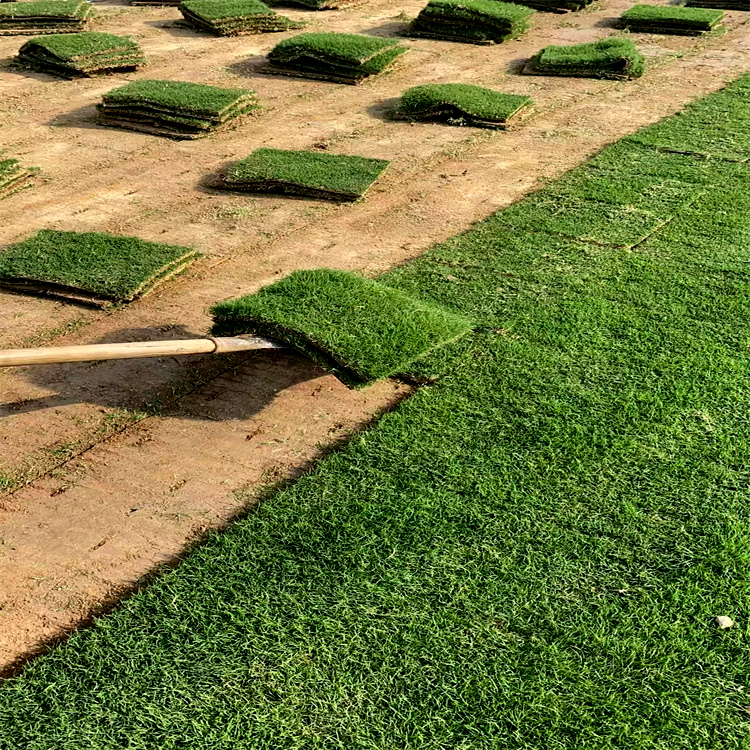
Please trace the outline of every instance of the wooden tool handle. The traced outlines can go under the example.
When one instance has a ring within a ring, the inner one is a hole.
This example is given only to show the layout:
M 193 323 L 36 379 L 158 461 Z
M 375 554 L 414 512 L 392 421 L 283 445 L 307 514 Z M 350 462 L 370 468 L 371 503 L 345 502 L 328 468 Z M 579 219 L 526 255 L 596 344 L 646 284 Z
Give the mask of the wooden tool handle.
M 265 338 L 248 336 L 242 337 L 206 338 L 198 339 L 105 344 L 8 350 L 0 351 L 0 367 L 19 366 L 119 359 L 172 356 L 209 353 L 224 353 L 273 348 L 282 348 L 283 344 Z

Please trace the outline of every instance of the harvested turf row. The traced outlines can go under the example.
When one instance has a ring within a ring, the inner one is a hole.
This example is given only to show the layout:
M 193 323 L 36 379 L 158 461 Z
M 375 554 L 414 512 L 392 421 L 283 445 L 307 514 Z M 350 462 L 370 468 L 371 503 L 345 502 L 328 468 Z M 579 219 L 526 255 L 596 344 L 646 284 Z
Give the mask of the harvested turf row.
M 750 178 L 746 164 L 664 151 L 630 140 L 607 149 L 586 165 L 627 183 L 629 177 L 677 181 L 705 194 L 634 251 L 603 247 L 544 233 L 517 233 L 498 214 L 379 281 L 454 309 L 486 328 L 436 353 L 419 367 L 420 373 L 442 376 L 290 488 L 275 495 L 225 532 L 216 533 L 174 570 L 0 688 L 1 748 L 241 748 L 599 748 L 695 750 L 743 747 L 748 733 L 744 709 L 750 658 L 741 613 L 750 611 L 749 558 L 750 375 L 747 333 L 750 328 L 746 225 Z M 710 623 L 717 613 L 735 617 L 739 626 L 719 632 Z

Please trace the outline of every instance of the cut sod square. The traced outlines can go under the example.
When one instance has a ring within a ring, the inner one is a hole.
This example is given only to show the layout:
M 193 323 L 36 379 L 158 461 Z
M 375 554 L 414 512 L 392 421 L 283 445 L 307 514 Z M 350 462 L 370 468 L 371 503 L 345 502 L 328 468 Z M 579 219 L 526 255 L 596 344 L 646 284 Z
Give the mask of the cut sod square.
M 180 4 L 179 8 L 187 23 L 196 28 L 220 36 L 234 36 L 284 31 L 291 29 L 301 28 L 304 24 L 295 22 L 290 19 L 278 14 L 259 0 L 186 0 Z
M 11 158 L 0 158 L 0 200 L 8 197 L 13 194 L 30 186 L 34 176 L 39 170 L 34 167 L 24 167 L 17 159 Z
M 198 138 L 234 125 L 259 107 L 255 92 L 244 89 L 227 89 L 206 85 L 179 81 L 139 80 L 108 92 L 98 106 L 98 121 L 103 124 L 181 139 Z
M 396 40 L 386 39 L 363 35 L 336 33 L 305 33 L 282 41 L 274 47 L 268 55 L 269 71 L 281 74 L 351 84 L 357 84 L 369 77 L 381 73 L 392 64 L 397 57 L 407 50 Z
M 685 35 L 700 35 L 716 30 L 724 17 L 724 11 L 676 6 L 659 6 L 640 4 L 632 7 L 620 15 L 619 26 L 632 32 L 640 32 Z
M 139 44 L 130 38 L 99 32 L 82 32 L 74 34 L 57 34 L 29 40 L 20 48 L 17 59 L 20 63 L 37 70 L 67 77 L 87 76 L 134 69 L 146 63 Z
M 472 330 L 470 322 L 452 313 L 375 281 L 337 270 L 317 269 L 296 272 L 252 295 L 220 303 L 211 310 L 214 320 L 212 335 L 258 334 L 287 342 L 332 372 L 344 382 L 355 387 L 404 371 L 415 360 L 437 347 L 454 340 Z
M 750 0 L 688 0 L 685 4 L 686 7 L 730 10 L 739 11 L 750 11 Z
M 255 151 L 248 157 L 232 166 L 223 179 L 223 186 L 229 189 L 245 192 L 268 193 L 277 193 L 340 201 L 352 201 L 361 198 L 388 166 L 389 161 L 353 156 L 304 151 L 297 151 L 262 148 Z
M 562 46 L 547 46 L 530 59 L 523 71 L 525 74 L 585 77 L 619 80 L 624 80 L 639 77 L 643 74 L 644 66 L 643 58 L 631 40 L 621 38 L 609 38 L 596 42 Z
M 415 36 L 478 44 L 492 44 L 518 37 L 529 28 L 529 18 L 535 11 L 522 5 L 492 0 L 430 0 L 429 4 L 424 7 L 412 24 L 410 33 Z
M 345 8 L 363 4 L 367 0 L 273 0 L 268 4 L 272 5 L 291 6 L 297 6 L 303 8 L 315 10 L 328 10 Z
M 559 13 L 562 14 L 579 10 L 590 4 L 594 0 L 522 0 L 510 0 L 526 7 L 545 12 Z
M 10 2 L 0 4 L 0 35 L 33 35 L 71 33 L 83 31 L 93 13 L 92 5 L 85 0 L 32 0 L 28 2 Z
M 58 297 L 67 300 L 103 306 L 111 303 L 128 302 L 146 294 L 159 284 L 183 270 L 199 256 L 198 252 L 189 248 L 145 241 L 137 238 L 117 236 L 104 233 L 82 233 L 51 230 L 42 230 L 35 235 L 10 247 L 0 254 L 0 286 L 14 291 Z
M 454 125 L 467 125 L 497 129 L 503 129 L 519 118 L 533 103 L 530 97 L 521 95 L 508 94 L 469 84 L 427 84 L 410 88 L 403 94 L 395 115 L 397 119 L 416 120 L 434 120 L 447 122 Z

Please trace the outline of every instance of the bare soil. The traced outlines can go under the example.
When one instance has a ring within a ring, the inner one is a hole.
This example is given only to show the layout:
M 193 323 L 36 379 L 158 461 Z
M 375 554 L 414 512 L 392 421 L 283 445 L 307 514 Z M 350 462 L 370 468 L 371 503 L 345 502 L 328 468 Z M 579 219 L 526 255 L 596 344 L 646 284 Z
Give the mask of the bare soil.
M 0 143 L 10 154 L 44 170 L 37 186 L 0 203 L 0 243 L 12 243 L 41 228 L 112 232 L 196 247 L 207 255 L 188 272 L 142 301 L 118 309 L 99 311 L 38 298 L 0 294 L 0 348 L 198 336 L 210 325 L 206 309 L 216 301 L 252 291 L 297 268 L 326 266 L 376 274 L 412 257 L 511 202 L 620 137 L 662 117 L 750 69 L 750 38 L 741 13 L 728 13 L 728 34 L 703 38 L 631 35 L 647 58 L 648 72 L 641 80 L 623 83 L 516 75 L 524 60 L 546 44 L 590 41 L 612 34 L 611 20 L 631 5 L 630 0 L 611 0 L 570 16 L 537 13 L 532 31 L 519 40 L 488 47 L 406 38 L 410 51 L 387 75 L 355 87 L 259 74 L 265 52 L 289 33 L 219 39 L 178 27 L 178 9 L 100 4 L 96 28 L 138 38 L 150 64 L 136 74 L 70 81 L 16 69 L 10 63 L 25 37 L 0 37 Z M 297 476 L 324 452 L 409 395 L 412 387 L 391 381 L 355 393 L 293 353 L 265 352 L 242 358 L 195 357 L 0 370 L 0 668 L 7 671 L 124 594 L 160 565 L 173 562 L 204 532 L 226 522 L 256 502 L 261 488 Z M 96 126 L 93 108 L 104 92 L 133 78 L 170 78 L 255 89 L 265 109 L 242 127 L 201 141 L 177 141 Z M 341 206 L 307 200 L 222 194 L 201 186 L 208 175 L 259 147 L 305 148 L 391 159 L 391 168 L 360 204 Z M 468 82 L 534 97 L 536 114 L 517 129 L 505 132 L 389 121 L 388 114 L 403 89 L 422 82 Z M 399 36 L 424 3 L 420 0 L 375 0 L 347 10 L 319 12 L 278 9 L 314 29 Z

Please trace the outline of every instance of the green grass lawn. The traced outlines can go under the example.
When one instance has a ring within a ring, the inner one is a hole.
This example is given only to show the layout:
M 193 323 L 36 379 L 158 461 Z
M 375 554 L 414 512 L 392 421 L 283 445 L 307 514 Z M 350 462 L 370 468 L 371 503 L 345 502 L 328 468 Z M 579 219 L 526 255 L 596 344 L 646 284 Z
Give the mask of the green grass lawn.
M 685 131 L 685 123 L 718 100 L 748 111 L 748 79 L 641 133 L 700 132 L 698 143 L 683 142 L 680 154 L 629 137 L 546 189 L 595 203 L 597 191 L 586 189 L 587 175 L 600 181 L 602 206 L 652 210 L 637 197 L 645 190 L 663 198 L 651 207 L 660 220 L 635 244 L 593 242 L 548 223 L 548 209 L 533 195 L 378 280 L 475 321 L 475 331 L 420 361 L 414 373 L 438 378 L 293 485 L 273 495 L 226 531 L 215 533 L 174 570 L 0 688 L 0 748 L 17 750 L 141 748 L 208 750 L 341 748 L 710 750 L 747 748 L 749 735 L 750 483 L 750 170 L 745 163 L 710 156 L 710 129 Z M 729 615 L 739 624 L 726 632 L 711 624 L 715 615 Z M 664 197 L 664 189 L 682 187 L 684 203 Z M 750 126 L 739 117 L 735 130 L 750 134 Z

